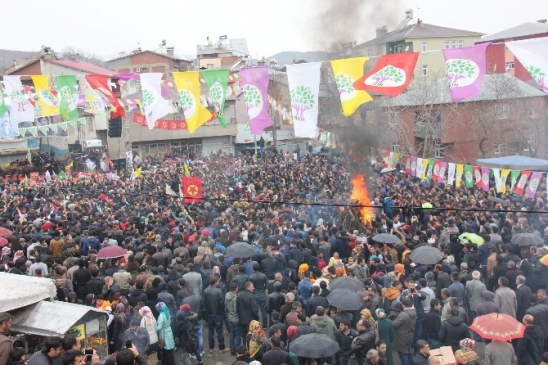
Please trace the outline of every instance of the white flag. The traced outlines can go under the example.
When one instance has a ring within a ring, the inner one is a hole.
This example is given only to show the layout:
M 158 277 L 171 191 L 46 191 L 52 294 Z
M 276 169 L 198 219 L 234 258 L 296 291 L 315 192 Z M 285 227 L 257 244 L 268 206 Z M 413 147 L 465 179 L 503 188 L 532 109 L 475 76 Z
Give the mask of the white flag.
M 454 163 L 448 163 L 448 178 L 447 183 L 452 186 L 453 186 L 455 180 L 455 176 L 456 166 Z
M 77 78 L 80 92 L 85 98 L 85 102 L 84 111 L 90 113 L 95 114 L 102 113 L 106 112 L 107 106 L 110 103 L 105 102 L 103 94 L 97 91 L 90 86 L 87 80 L 84 75 L 78 75 Z
M 91 160 L 92 159 L 87 158 L 85 161 L 87 170 L 90 171 L 95 171 L 96 167 L 96 163 Z
M 506 45 L 510 51 L 514 54 L 530 74 L 544 92 L 548 94 L 548 38 L 533 38 L 535 39 L 530 39 L 511 42 L 507 42 Z
M 423 162 L 422 164 L 423 159 L 421 158 L 417 158 L 416 171 L 416 177 L 422 178 L 423 170 Z
M 50 182 L 52 180 L 51 175 L 49 171 L 50 170 L 46 170 L 45 176 L 45 180 L 46 182 Z
M 16 123 L 25 122 L 34 122 L 34 108 L 28 99 L 28 96 L 23 93 L 23 86 L 20 80 L 20 76 L 12 76 L 6 75 L 2 77 L 5 90 L 10 102 L 10 108 L 11 120 Z
M 287 66 L 287 73 L 295 135 L 295 137 L 313 138 L 316 133 L 318 118 L 318 97 L 319 91 L 321 62 L 297 64 Z
M 500 168 L 492 168 L 492 170 L 495 182 L 495 185 L 497 193 L 500 193 L 502 190 L 502 181 L 500 172 Z
M 167 101 L 161 97 L 161 82 L 163 74 L 161 73 L 144 73 L 140 75 L 142 90 L 142 103 L 146 117 L 147 123 L 149 129 L 154 129 L 155 121 L 172 112 L 173 110 Z

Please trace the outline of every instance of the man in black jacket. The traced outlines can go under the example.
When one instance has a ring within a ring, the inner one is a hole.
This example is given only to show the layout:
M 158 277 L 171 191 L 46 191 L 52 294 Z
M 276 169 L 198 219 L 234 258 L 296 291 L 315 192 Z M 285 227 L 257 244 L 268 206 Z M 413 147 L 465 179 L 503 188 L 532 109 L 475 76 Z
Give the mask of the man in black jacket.
M 352 343 L 354 339 L 357 335 L 356 331 L 350 328 L 350 321 L 344 319 L 340 321 L 339 328 L 335 333 L 335 339 L 339 346 L 339 352 L 335 355 L 336 359 L 336 363 L 342 365 L 346 365 L 352 362 L 351 357 L 353 353 L 352 347 Z
M 272 348 L 263 354 L 261 361 L 261 365 L 271 365 L 288 364 L 292 363 L 289 354 L 280 347 L 281 343 L 280 337 L 272 336 L 270 340 Z
M 316 313 L 316 309 L 319 305 L 325 308 L 329 308 L 329 305 L 326 298 L 319 295 L 320 293 L 320 287 L 318 286 L 313 286 L 311 290 L 312 295 L 311 297 L 308 301 L 306 305 L 306 316 L 311 317 Z
M 439 348 L 442 345 L 439 339 L 438 335 L 441 328 L 441 319 L 440 315 L 441 305 L 440 301 L 436 299 L 432 299 L 430 303 L 430 310 L 428 314 L 427 313 L 423 322 L 423 334 L 425 338 L 433 349 Z
M 260 271 L 260 265 L 257 263 L 253 263 L 253 269 L 254 271 L 252 275 L 250 275 L 249 279 L 253 284 L 255 289 L 254 294 L 261 313 L 262 328 L 268 328 L 268 317 L 266 309 L 267 300 L 266 299 L 266 288 L 268 280 L 265 274 Z
M 458 308 L 451 308 L 450 313 L 450 318 L 443 323 L 438 335 L 441 342 L 446 346 L 451 346 L 454 353 L 459 349 L 459 342 L 464 339 L 470 337 L 470 332 L 467 326 L 460 315 Z
M 241 327 L 242 331 L 242 337 L 244 341 L 247 334 L 249 325 L 253 320 L 259 320 L 258 311 L 258 307 L 257 302 L 253 293 L 254 291 L 254 286 L 251 281 L 247 281 L 244 285 L 244 290 L 240 292 L 237 297 L 237 307 L 239 319 L 239 323 Z
M 544 345 L 543 333 L 540 327 L 535 325 L 533 316 L 529 315 L 525 315 L 523 319 L 523 323 L 525 327 L 524 337 L 518 340 L 516 355 L 518 359 L 518 365 L 537 365 L 542 361 L 542 357 Z
M 87 294 L 92 294 L 97 295 L 102 294 L 103 286 L 104 285 L 103 280 L 99 279 L 98 277 L 99 273 L 99 269 L 94 269 L 91 273 L 92 279 L 87 282 L 86 285 Z
M 146 294 L 143 290 L 144 286 L 144 282 L 136 282 L 135 284 L 135 288 L 133 288 L 127 298 L 129 304 L 133 307 L 137 306 L 138 303 L 141 302 L 145 303 L 149 300 Z
M 78 262 L 79 268 L 72 274 L 73 280 L 73 287 L 77 295 L 79 300 L 85 300 L 87 294 L 87 288 L 86 286 L 87 282 L 91 280 L 91 274 L 89 270 L 84 267 L 85 263 L 84 259 L 81 258 Z
M 526 279 L 524 275 L 519 275 L 516 279 L 517 288 L 515 289 L 517 299 L 517 303 L 516 320 L 521 321 L 526 313 L 526 310 L 530 308 L 530 304 L 529 297 L 530 299 L 531 290 L 526 284 Z
M 548 305 L 540 304 L 538 299 L 537 294 L 533 293 L 530 296 L 531 307 L 526 310 L 526 314 L 533 316 L 534 320 L 534 324 L 540 327 L 543 333 L 544 343 L 544 349 L 548 349 Z
M 209 332 L 208 340 L 209 342 L 209 351 L 211 355 L 214 351 L 215 343 L 214 333 L 217 332 L 217 336 L 219 348 L 219 353 L 224 353 L 229 351 L 229 349 L 225 348 L 223 330 L 224 306 L 224 297 L 219 287 L 220 279 L 216 276 L 212 276 L 209 280 L 209 286 L 204 291 L 204 304 L 207 317 Z
M 362 364 L 365 362 L 368 351 L 375 348 L 375 333 L 369 322 L 362 319 L 358 321 L 357 326 L 358 332 L 358 336 L 353 339 L 351 346 L 355 359 L 358 364 Z
M 274 291 L 268 296 L 267 307 L 268 314 L 271 315 L 274 311 L 279 312 L 281 307 L 285 302 L 285 295 L 281 292 L 282 286 L 280 282 L 276 281 L 273 285 L 273 289 Z

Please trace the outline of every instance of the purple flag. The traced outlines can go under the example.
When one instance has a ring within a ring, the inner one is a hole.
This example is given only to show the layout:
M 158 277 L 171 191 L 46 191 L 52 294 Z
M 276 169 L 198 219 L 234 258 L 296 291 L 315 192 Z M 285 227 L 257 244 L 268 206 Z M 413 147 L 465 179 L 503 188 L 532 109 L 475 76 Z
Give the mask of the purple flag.
M 541 182 L 543 173 L 541 172 L 533 172 L 530 177 L 529 184 L 526 190 L 525 195 L 529 198 L 534 199 L 537 189 Z
M 481 44 L 462 48 L 442 49 L 446 63 L 446 74 L 450 87 L 451 97 L 453 102 L 457 102 L 464 99 L 477 97 L 481 89 L 486 71 L 486 47 L 492 43 L 485 43 Z
M 487 192 L 488 190 L 489 192 L 489 185 L 490 169 L 487 167 L 481 167 L 481 177 L 482 189 Z
M 267 92 L 269 81 L 268 67 L 253 67 L 251 68 L 244 68 L 240 70 L 240 77 L 244 96 L 250 122 L 250 129 L 252 134 L 259 135 L 263 133 L 265 129 L 274 124 L 268 113 L 268 99 Z

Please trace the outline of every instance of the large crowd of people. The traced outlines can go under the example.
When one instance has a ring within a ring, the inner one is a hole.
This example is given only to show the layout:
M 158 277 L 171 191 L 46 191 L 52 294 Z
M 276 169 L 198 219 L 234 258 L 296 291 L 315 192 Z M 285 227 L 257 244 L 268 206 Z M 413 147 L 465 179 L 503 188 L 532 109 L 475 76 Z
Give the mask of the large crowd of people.
M 365 174 L 371 195 L 372 216 L 364 223 L 342 219 L 351 208 L 352 176 L 344 153 L 277 153 L 264 150 L 259 156 L 214 154 L 200 159 L 170 158 L 154 166 L 147 164 L 141 177 L 132 180 L 127 174 L 79 176 L 39 183 L 8 182 L 0 186 L 0 226 L 13 231 L 1 253 L 0 272 L 52 278 L 57 288 L 57 300 L 96 307 L 108 313 L 108 348 L 118 365 L 130 360 L 138 363 L 156 358 L 164 365 L 204 363 L 210 355 L 230 353 L 235 364 L 300 364 L 310 361 L 340 365 L 438 364 L 440 359 L 429 351 L 450 345 L 460 364 L 537 365 L 548 359 L 548 268 L 540 260 L 548 252 L 543 245 L 515 244 L 511 239 L 524 232 L 548 240 L 547 190 L 541 186 L 535 199 L 465 188 L 412 177 L 398 170 L 381 175 L 382 162 L 359 168 Z M 474 317 L 495 312 L 507 314 L 525 325 L 524 337 L 511 342 L 487 341 L 469 329 Z M 30 357 L 28 364 L 37 365 L 59 361 L 66 365 L 83 361 L 73 337 L 47 338 L 43 349 Z M 354 276 L 364 287 L 356 291 L 364 304 L 354 310 L 343 310 L 330 304 L 331 280 Z M 323 334 L 338 343 L 339 349 L 332 357 L 300 356 L 291 351 L 291 342 L 311 333 Z M 182 176 L 186 173 L 203 178 L 204 200 L 186 205 L 179 197 L 166 194 L 166 185 L 177 193 Z M 0 365 L 17 364 L 24 354 L 4 339 L 10 330 L 11 316 L 4 312 L 0 316 Z M 439 249 L 443 257 L 437 264 L 425 265 L 410 260 L 410 252 L 425 245 Z M 249 242 L 255 254 L 241 259 L 229 256 L 227 249 L 236 242 Z M 97 253 L 107 246 L 122 246 L 128 253 L 120 258 L 98 260 Z M 390 244 L 372 239 L 381 232 L 398 237 L 399 243 Z M 464 232 L 477 235 L 482 243 L 457 238 Z M 479 356 L 474 347 L 478 341 L 487 342 L 484 356 Z M 95 365 L 99 359 L 86 359 Z M 204 342 L 204 324 L 208 330 Z

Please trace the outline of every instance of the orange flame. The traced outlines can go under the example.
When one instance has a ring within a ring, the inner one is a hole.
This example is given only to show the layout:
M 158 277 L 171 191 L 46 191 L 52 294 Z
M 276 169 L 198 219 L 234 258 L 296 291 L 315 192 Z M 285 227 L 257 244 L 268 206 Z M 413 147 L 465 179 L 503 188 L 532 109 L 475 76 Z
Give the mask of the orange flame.
M 371 197 L 369 193 L 368 189 L 365 183 L 365 177 L 361 174 L 357 174 L 352 179 L 352 183 L 353 187 L 351 197 L 352 201 L 357 201 L 359 205 L 371 205 Z M 362 207 L 358 209 L 361 217 L 360 217 L 365 226 L 371 226 L 371 223 L 375 216 L 375 209 L 372 207 Z

